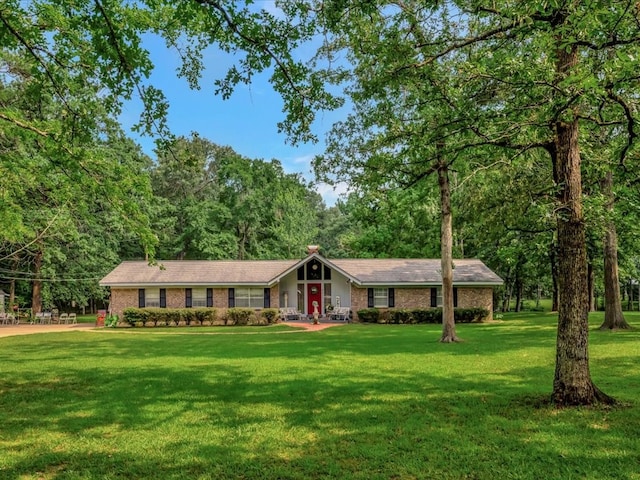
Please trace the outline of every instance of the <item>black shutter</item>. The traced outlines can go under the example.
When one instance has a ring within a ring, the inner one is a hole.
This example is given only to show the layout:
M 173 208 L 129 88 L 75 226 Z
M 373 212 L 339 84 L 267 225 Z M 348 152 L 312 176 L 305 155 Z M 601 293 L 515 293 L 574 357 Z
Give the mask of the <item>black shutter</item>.
M 374 306 L 374 289 L 372 288 L 368 288 L 368 293 L 367 291 L 368 299 L 368 308 L 373 308 Z
M 138 303 L 139 308 L 144 308 L 145 306 L 145 289 L 139 289 L 138 292 Z
M 264 308 L 270 308 L 270 288 L 264 288 Z
M 388 291 L 388 307 L 390 308 L 394 308 L 395 306 L 395 292 L 394 288 L 389 288 Z
M 206 291 L 206 306 L 209 307 L 213 307 L 213 288 L 207 288 Z
M 457 287 L 454 287 L 453 290 L 453 298 L 454 308 L 458 306 L 458 291 Z
M 297 273 L 297 279 L 301 281 L 302 281 L 305 279 L 304 270 L 304 266 L 302 266 L 298 268 Z
M 192 306 L 192 289 L 190 288 L 186 288 L 185 291 L 185 308 L 191 308 Z
M 159 300 L 160 308 L 166 308 L 166 289 L 160 289 L 160 298 Z
M 228 307 L 230 308 L 234 308 L 235 306 L 235 289 L 233 288 L 229 288 L 228 291 Z
M 433 287 L 431 288 L 430 297 L 430 306 L 433 308 L 437 307 L 437 296 L 438 296 L 437 292 L 437 288 Z

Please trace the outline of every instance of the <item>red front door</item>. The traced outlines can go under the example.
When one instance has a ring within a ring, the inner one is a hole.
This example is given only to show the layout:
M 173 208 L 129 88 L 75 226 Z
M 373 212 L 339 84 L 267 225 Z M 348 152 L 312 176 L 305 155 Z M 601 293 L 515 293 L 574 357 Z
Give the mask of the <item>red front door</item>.
M 320 315 L 322 311 L 322 306 L 321 302 L 322 298 L 321 283 L 315 284 L 307 284 L 307 313 L 313 316 L 314 310 L 313 301 L 317 302 L 317 308 Z

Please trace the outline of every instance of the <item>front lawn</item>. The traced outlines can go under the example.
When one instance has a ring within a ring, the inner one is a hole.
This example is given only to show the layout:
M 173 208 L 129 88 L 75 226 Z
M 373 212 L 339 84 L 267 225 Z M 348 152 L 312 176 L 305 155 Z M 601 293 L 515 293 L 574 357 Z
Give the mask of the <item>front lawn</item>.
M 534 316 L 506 315 L 503 321 L 484 325 L 458 325 L 457 330 L 465 343 L 440 345 L 438 325 L 347 325 L 316 332 L 286 333 L 286 329 L 257 328 L 253 335 L 214 334 L 176 335 L 185 329 L 144 330 L 144 335 L 121 331 L 52 333 L 2 338 L 0 342 L 0 479 L 238 479 L 621 479 L 640 480 L 640 314 L 626 314 L 636 330 L 629 332 L 591 332 L 591 371 L 597 386 L 624 403 L 621 407 L 555 410 L 544 403 L 551 390 L 555 353 L 555 315 L 538 313 Z M 242 328 L 227 327 L 222 333 L 243 332 Z M 602 315 L 595 315 L 591 327 L 600 325 Z

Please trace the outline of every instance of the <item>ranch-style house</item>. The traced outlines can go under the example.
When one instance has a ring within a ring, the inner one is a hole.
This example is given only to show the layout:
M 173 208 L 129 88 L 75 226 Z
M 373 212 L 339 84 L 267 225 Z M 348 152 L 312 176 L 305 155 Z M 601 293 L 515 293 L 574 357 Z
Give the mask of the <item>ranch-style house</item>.
M 320 313 L 339 307 L 348 307 L 357 321 L 357 310 L 370 307 L 385 308 L 428 308 L 442 306 L 440 259 L 329 259 L 319 254 L 317 248 L 310 247 L 308 256 L 300 260 L 194 261 L 160 261 L 154 266 L 145 261 L 124 261 L 101 280 L 99 285 L 111 287 L 110 313 L 121 315 L 127 307 L 190 308 L 201 307 L 214 307 L 220 310 L 234 307 L 259 308 L 292 308 L 305 315 L 312 315 L 316 306 Z M 489 311 L 489 320 L 493 309 L 493 287 L 503 284 L 501 279 L 478 259 L 454 259 L 454 306 L 463 308 L 482 307 Z

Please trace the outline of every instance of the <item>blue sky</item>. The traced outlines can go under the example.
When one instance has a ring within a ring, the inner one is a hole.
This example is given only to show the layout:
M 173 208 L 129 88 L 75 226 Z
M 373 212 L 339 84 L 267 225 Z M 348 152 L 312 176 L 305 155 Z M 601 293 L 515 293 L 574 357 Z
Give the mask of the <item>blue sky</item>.
M 344 113 L 334 112 L 320 113 L 314 127 L 314 132 L 320 141 L 316 144 L 307 144 L 292 146 L 286 143 L 285 135 L 278 132 L 277 123 L 284 118 L 282 100 L 268 82 L 269 72 L 257 75 L 251 85 L 239 85 L 229 100 L 225 100 L 214 94 L 214 80 L 223 77 L 233 58 L 229 54 L 213 48 L 208 49 L 204 56 L 206 70 L 201 82 L 201 90 L 191 90 L 186 80 L 177 76 L 177 69 L 181 63 L 176 51 L 168 50 L 161 39 L 148 37 L 144 45 L 150 52 L 155 68 L 148 82 L 162 89 L 169 102 L 168 122 L 173 134 L 188 136 L 193 132 L 219 145 L 227 145 L 243 156 L 254 159 L 279 160 L 287 173 L 300 172 L 307 180 L 313 180 L 310 163 L 314 156 L 323 152 L 325 134 Z M 127 103 L 121 116 L 123 127 L 127 130 L 138 121 L 141 110 L 140 101 L 134 100 Z M 328 206 L 333 205 L 339 192 L 345 191 L 344 185 L 335 189 L 323 184 L 315 186 Z M 153 158 L 154 138 L 140 137 L 133 132 L 128 132 L 142 146 L 143 150 Z

